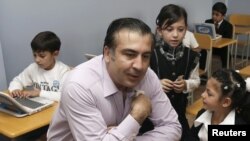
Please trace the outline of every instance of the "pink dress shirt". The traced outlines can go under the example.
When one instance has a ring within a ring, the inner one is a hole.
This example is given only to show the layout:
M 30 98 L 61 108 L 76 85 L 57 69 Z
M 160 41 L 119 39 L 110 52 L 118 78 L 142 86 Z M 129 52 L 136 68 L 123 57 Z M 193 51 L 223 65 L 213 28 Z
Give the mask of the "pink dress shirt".
M 154 72 L 149 68 L 146 73 L 142 81 L 133 90 L 143 90 L 150 99 L 152 103 L 152 112 L 149 118 L 151 119 L 155 126 L 154 130 L 147 132 L 141 136 L 137 136 L 140 126 L 138 122 L 130 115 L 130 105 L 132 98 L 135 93 L 132 91 L 128 92 L 125 100 L 123 100 L 122 92 L 118 90 L 108 74 L 102 54 L 78 66 L 71 71 L 65 81 L 62 91 L 62 95 L 60 104 L 54 116 L 49 128 L 47 136 L 49 141 L 108 141 L 128 141 L 132 140 L 145 141 L 153 140 L 162 141 L 176 141 L 180 139 L 181 133 L 181 126 L 178 120 L 177 114 L 171 105 L 171 103 L 162 89 L 158 78 Z M 113 127 L 110 129 L 107 127 Z

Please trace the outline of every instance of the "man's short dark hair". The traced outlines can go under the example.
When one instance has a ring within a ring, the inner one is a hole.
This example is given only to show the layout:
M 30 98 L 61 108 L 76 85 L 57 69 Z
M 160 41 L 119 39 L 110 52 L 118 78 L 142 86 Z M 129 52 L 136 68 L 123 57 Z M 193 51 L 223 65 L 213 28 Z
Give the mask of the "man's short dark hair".
M 41 32 L 37 34 L 34 38 L 31 43 L 31 47 L 33 52 L 37 52 L 48 51 L 52 53 L 56 51 L 59 51 L 60 50 L 61 42 L 58 36 L 54 33 L 50 31 L 43 31 L 45 32 Z
M 212 8 L 213 11 L 217 11 L 221 13 L 223 15 L 225 15 L 227 11 L 227 8 L 225 4 L 221 2 L 218 2 L 214 4 Z
M 149 26 L 142 21 L 138 19 L 132 18 L 121 18 L 113 21 L 109 26 L 107 30 L 106 35 L 104 42 L 104 47 L 106 46 L 114 49 L 117 43 L 116 37 L 116 33 L 117 33 L 123 29 L 128 29 L 130 31 L 135 31 L 141 34 L 142 35 L 150 34 L 152 37 L 152 46 L 153 44 L 153 35 Z

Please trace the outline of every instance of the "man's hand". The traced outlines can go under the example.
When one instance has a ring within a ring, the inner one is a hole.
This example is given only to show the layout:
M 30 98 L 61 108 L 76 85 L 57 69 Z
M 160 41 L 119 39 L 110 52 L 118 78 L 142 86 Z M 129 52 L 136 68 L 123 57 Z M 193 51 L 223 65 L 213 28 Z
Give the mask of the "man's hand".
M 130 113 L 133 118 L 141 125 L 146 118 L 151 114 L 152 110 L 151 102 L 149 98 L 145 95 L 143 93 L 145 92 L 139 91 L 138 91 L 136 95 L 134 97 L 131 104 L 131 111 Z

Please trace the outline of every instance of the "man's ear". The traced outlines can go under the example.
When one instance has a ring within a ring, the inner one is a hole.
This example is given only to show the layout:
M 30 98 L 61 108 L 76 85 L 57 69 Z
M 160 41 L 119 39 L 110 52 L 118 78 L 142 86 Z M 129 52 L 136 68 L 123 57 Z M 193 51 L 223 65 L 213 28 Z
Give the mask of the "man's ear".
M 106 63 L 110 62 L 110 56 L 111 58 L 110 49 L 108 46 L 105 46 L 103 50 L 103 52 L 104 58 Z
M 230 97 L 225 97 L 227 98 L 224 98 L 222 105 L 223 107 L 227 107 L 231 106 L 232 102 L 232 101 Z

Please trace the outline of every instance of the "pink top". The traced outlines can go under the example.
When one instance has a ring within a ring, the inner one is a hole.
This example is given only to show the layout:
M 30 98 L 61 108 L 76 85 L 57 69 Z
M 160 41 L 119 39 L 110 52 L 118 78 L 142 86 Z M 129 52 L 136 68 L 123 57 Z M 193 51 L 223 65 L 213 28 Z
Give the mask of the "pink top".
M 159 79 L 151 69 L 148 70 L 144 78 L 134 89 L 137 90 L 143 90 L 148 97 L 150 97 L 152 104 L 152 112 L 149 118 L 151 119 L 155 126 L 154 130 L 147 132 L 141 136 L 136 136 L 139 130 L 140 126 L 136 120 L 129 114 L 130 110 L 131 97 L 135 94 L 132 91 L 127 93 L 127 97 L 123 104 L 123 97 L 121 93 L 114 84 L 109 75 L 106 69 L 106 66 L 102 54 L 78 66 L 71 71 L 68 76 L 63 87 L 60 105 L 54 116 L 48 131 L 48 141 L 84 141 L 82 140 L 91 141 L 100 140 L 107 141 L 130 140 L 134 139 L 140 141 L 156 140 L 159 141 L 175 141 L 180 139 L 181 135 L 181 126 L 178 121 L 178 117 L 169 100 L 161 87 Z M 111 130 L 107 128 L 113 126 Z

